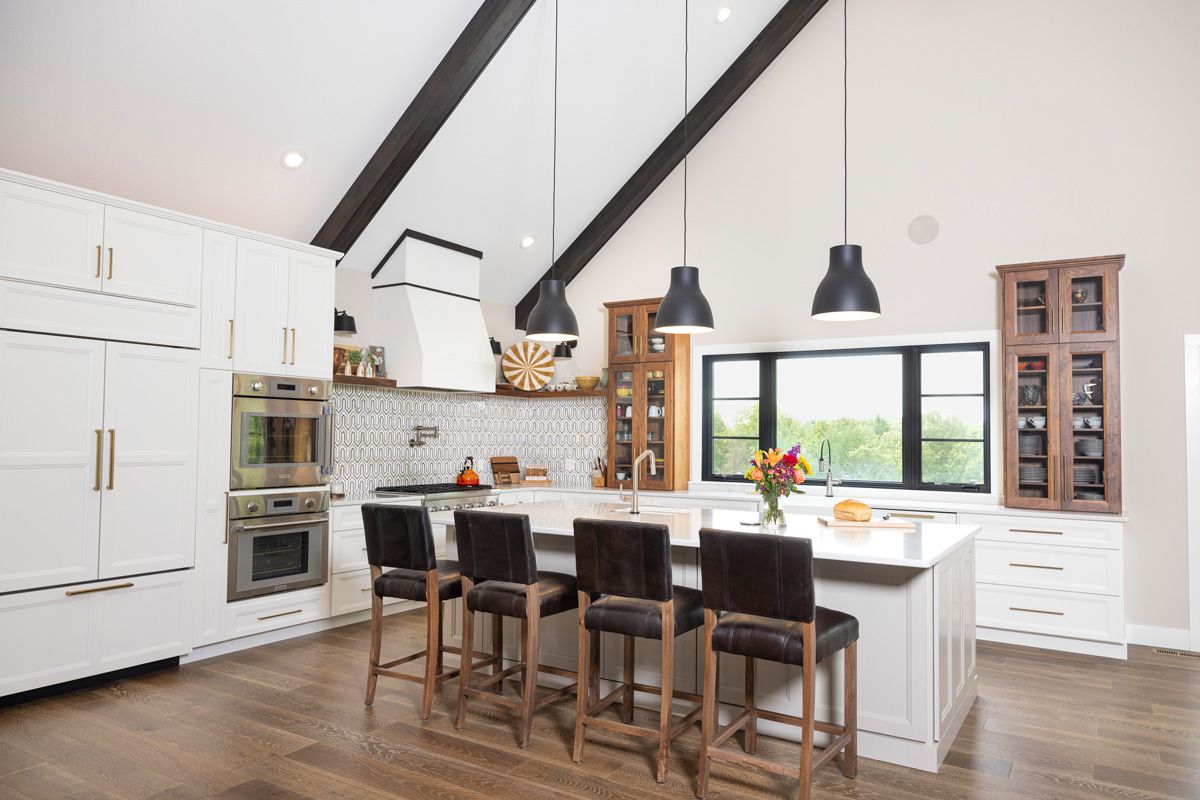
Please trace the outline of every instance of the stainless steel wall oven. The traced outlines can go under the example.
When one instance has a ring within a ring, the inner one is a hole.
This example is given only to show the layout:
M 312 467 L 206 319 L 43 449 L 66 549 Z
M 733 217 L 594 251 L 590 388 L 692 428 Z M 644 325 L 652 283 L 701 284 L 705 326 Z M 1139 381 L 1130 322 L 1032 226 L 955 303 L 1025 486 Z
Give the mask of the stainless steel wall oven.
M 333 413 L 329 401 L 331 381 L 239 374 L 234 374 L 233 387 L 230 488 L 234 490 L 285 487 L 315 486 L 327 483 L 331 472 L 333 447 Z
M 309 491 L 264 494 L 233 495 L 229 497 L 228 548 L 228 585 L 227 600 L 232 601 L 326 583 L 329 543 L 328 491 L 323 490 Z

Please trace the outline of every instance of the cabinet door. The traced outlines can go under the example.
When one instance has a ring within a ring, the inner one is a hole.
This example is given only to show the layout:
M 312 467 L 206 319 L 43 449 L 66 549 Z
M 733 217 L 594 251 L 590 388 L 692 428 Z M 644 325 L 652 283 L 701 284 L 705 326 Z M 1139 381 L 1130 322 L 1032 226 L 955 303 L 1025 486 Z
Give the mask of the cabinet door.
M 610 375 L 612 398 L 610 405 L 610 444 L 609 455 L 610 487 L 629 486 L 632 478 L 631 466 L 634 453 L 636 420 L 635 401 L 636 367 L 613 367 Z
M 651 475 L 649 460 L 643 462 L 640 468 L 639 487 L 647 489 L 666 489 L 671 484 L 670 475 L 674 465 L 671 458 L 672 434 L 672 421 L 669 417 L 673 401 L 671 364 L 648 363 L 637 366 L 637 387 L 635 391 L 636 404 L 640 418 L 635 428 L 638 438 L 634 451 L 634 456 L 648 449 L 654 452 L 655 474 Z
M 237 245 L 237 260 L 234 368 L 240 372 L 280 375 L 286 374 L 290 340 L 288 328 L 290 259 L 290 251 L 280 246 L 239 238 Z
M 293 251 L 290 255 L 289 313 L 290 355 L 287 367 L 287 375 L 328 380 L 332 377 L 334 282 L 334 267 L 331 259 Z
M 104 217 L 104 208 L 102 204 L 51 191 L 0 180 L 0 276 L 40 282 L 74 288 L 99 290 L 101 286 L 101 263 Z
M 103 426 L 104 372 L 104 343 L 91 340 L 0 331 L 0 375 L 7 377 L 6 390 L 0 394 L 0 506 L 3 510 L 0 538 L 0 593 L 91 580 L 97 578 L 97 545 L 101 509 L 99 437 Z
M 199 394 L 199 441 L 206 444 L 198 450 L 196 520 L 196 586 L 193 614 L 193 644 L 198 646 L 226 640 L 228 559 L 227 518 L 227 501 L 230 482 L 230 460 L 232 373 L 228 371 L 202 369 L 200 373 Z
M 1061 441 L 1059 403 L 1060 384 L 1058 377 L 1059 346 L 1039 346 L 1005 347 L 1004 415 L 1005 461 L 1005 504 L 1011 508 L 1059 509 L 1061 496 L 1057 470 Z
M 234 362 L 234 345 L 236 333 L 236 282 L 237 238 L 232 235 L 205 229 L 203 238 L 202 311 L 200 353 L 201 367 L 215 369 L 232 369 Z
M 1113 263 L 1089 266 L 1064 267 L 1058 270 L 1060 317 L 1060 333 L 1062 341 L 1078 342 L 1101 341 L 1118 341 L 1117 304 L 1117 267 Z
M 106 344 L 104 407 L 105 426 L 106 474 L 100 532 L 100 577 L 104 579 L 192 566 L 194 559 L 199 371 L 196 351 L 111 342 Z
M 668 362 L 674 359 L 677 336 L 655 332 L 657 317 L 658 303 L 642 306 L 639 315 L 639 322 L 642 327 L 643 361 Z
M 609 364 L 633 363 L 641 359 L 639 339 L 640 330 L 637 307 L 631 306 L 609 309 Z
M 1087 512 L 1119 512 L 1121 508 L 1119 387 L 1116 342 L 1075 343 L 1061 347 L 1059 365 L 1061 388 L 1059 395 L 1061 426 L 1061 457 L 1059 463 L 1063 510 Z
M 1052 270 L 1030 270 L 1003 273 L 1004 285 L 1004 342 L 1005 346 L 1056 343 L 1060 340 L 1059 332 L 1060 324 L 1058 293 L 1059 289 L 1057 273 Z
M 105 254 L 103 291 L 110 293 L 137 298 L 196 306 L 199 302 L 202 255 L 202 230 L 197 226 L 108 205 L 104 217 L 104 236 Z

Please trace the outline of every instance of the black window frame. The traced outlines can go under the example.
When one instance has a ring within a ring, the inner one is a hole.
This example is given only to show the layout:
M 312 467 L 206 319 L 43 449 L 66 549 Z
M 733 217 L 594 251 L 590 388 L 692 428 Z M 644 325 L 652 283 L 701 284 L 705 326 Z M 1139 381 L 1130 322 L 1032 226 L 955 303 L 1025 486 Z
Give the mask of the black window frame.
M 902 359 L 902 479 L 898 482 L 842 480 L 840 486 L 984 494 L 991 493 L 991 347 L 989 341 L 957 343 L 769 352 L 713 354 L 702 356 L 701 478 L 705 481 L 738 483 L 748 481 L 742 476 L 714 474 L 712 470 L 713 444 L 713 365 L 725 361 L 759 361 L 759 432 L 757 445 L 759 449 L 776 446 L 776 365 L 780 360 L 797 358 L 866 355 L 900 355 Z M 923 441 L 950 441 L 922 438 L 922 398 L 928 396 L 947 396 L 940 394 L 922 395 L 920 366 L 923 353 L 980 352 L 982 357 L 983 434 L 981 440 L 954 440 L 980 442 L 983 446 L 983 481 L 979 484 L 942 483 L 921 481 L 921 454 Z M 804 442 L 808 454 L 815 464 L 817 443 Z M 715 398 L 720 399 L 756 399 L 752 398 Z M 738 439 L 743 437 L 720 437 Z

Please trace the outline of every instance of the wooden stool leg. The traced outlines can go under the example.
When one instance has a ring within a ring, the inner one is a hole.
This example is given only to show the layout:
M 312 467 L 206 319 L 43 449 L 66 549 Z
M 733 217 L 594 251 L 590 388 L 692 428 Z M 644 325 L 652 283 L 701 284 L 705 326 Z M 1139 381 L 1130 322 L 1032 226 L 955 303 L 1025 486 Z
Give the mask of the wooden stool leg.
M 426 576 L 427 630 L 427 640 L 425 658 L 425 668 L 420 716 L 423 721 L 430 717 L 433 696 L 440 657 L 440 638 L 441 632 L 440 603 L 438 597 L 438 584 L 436 571 L 430 571 Z
M 518 744 L 521 749 L 527 748 L 532 726 L 536 694 L 536 683 L 538 671 L 539 630 L 540 606 L 536 584 L 531 584 L 527 589 L 527 613 L 528 623 L 524 646 L 524 657 L 525 661 L 520 735 Z
M 523 656 L 524 650 L 529 634 L 529 619 L 522 619 L 520 624 L 521 652 Z M 524 700 L 525 682 L 522 680 L 518 685 L 518 690 L 520 698 Z
M 844 653 L 844 725 L 851 735 L 843 753 L 843 765 L 842 770 L 845 777 L 852 778 L 856 777 L 857 769 L 857 642 L 852 642 L 846 649 Z
M 755 754 L 757 746 L 757 719 L 755 713 L 755 686 L 756 670 L 755 659 L 751 657 L 745 657 L 745 675 L 744 679 L 745 693 L 745 709 L 751 713 L 744 730 L 743 749 L 746 754 Z
M 436 675 L 441 675 L 444 671 L 444 637 L 443 624 L 445 617 L 445 608 L 444 603 L 439 600 L 438 606 L 437 647 L 436 660 L 437 658 L 436 671 Z
M 378 677 L 377 671 L 379 663 L 381 648 L 382 622 L 382 598 L 372 591 L 371 606 L 371 632 L 368 673 L 365 700 L 365 704 L 370 707 L 373 703 Z M 372 567 L 372 577 L 375 578 L 375 573 L 382 570 Z
M 715 735 L 718 691 L 717 680 L 717 655 L 712 648 L 712 634 L 717 619 L 714 611 L 705 608 L 704 615 L 705 622 L 703 632 L 704 640 L 703 685 L 702 694 L 703 700 L 701 746 L 699 761 L 699 772 L 696 796 L 702 800 L 706 797 L 709 772 L 711 760 L 708 754 L 709 747 Z
M 802 623 L 803 658 L 802 697 L 802 721 L 801 759 L 798 795 L 799 800 L 810 800 L 812 778 L 815 699 L 815 670 L 816 666 L 815 653 L 815 624 L 812 622 Z
M 578 628 L 577 705 L 572 758 L 575 763 L 582 762 L 586 738 L 586 728 L 584 720 L 592 703 L 591 688 L 593 675 L 590 671 L 593 655 L 592 651 L 593 639 L 585 625 L 585 615 L 590 602 L 590 594 L 579 591 Z
M 660 784 L 666 782 L 670 742 L 671 721 L 672 716 L 674 658 L 674 620 L 673 599 L 661 605 L 662 646 L 661 663 L 661 685 L 660 710 L 656 780 Z
M 623 646 L 623 678 L 625 685 L 625 692 L 623 697 L 620 718 L 625 724 L 631 724 L 633 720 L 634 698 L 634 691 L 633 687 L 634 677 L 635 637 L 625 634 Z
M 491 675 L 495 676 L 502 672 L 504 667 L 503 654 L 503 616 L 496 614 L 492 614 L 492 645 L 493 663 Z M 494 693 L 503 694 L 503 681 L 497 681 L 492 688 Z
M 461 599 L 463 618 L 462 638 L 460 656 L 459 694 L 457 709 L 453 726 L 460 731 L 463 727 L 467 703 L 467 689 L 470 683 L 471 669 L 474 660 L 473 645 L 474 634 L 473 627 L 474 616 L 468 607 L 467 596 L 473 586 L 473 582 L 470 578 L 462 577 L 463 590 Z

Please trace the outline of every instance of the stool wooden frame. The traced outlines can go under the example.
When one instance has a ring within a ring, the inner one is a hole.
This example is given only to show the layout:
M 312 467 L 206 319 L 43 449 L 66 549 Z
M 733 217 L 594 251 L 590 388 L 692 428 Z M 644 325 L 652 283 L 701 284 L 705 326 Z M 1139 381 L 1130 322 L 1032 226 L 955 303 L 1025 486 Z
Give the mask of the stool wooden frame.
M 577 694 L 577 710 L 572 759 L 576 764 L 583 760 L 587 726 L 657 741 L 656 782 L 666 783 L 670 742 L 694 723 L 703 711 L 703 704 L 676 720 L 672 714 L 672 699 L 676 698 L 702 703 L 702 696 L 673 690 L 675 629 L 674 600 L 658 603 L 662 627 L 661 660 L 662 687 L 636 683 L 634 677 L 635 635 L 623 635 L 623 681 L 603 698 L 599 698 L 600 632 L 585 627 L 585 615 L 591 603 L 591 594 L 579 591 L 579 684 L 581 689 Z M 660 695 L 659 725 L 655 729 L 633 724 L 634 696 L 638 691 Z M 620 700 L 619 721 L 598 715 Z
M 462 669 L 454 727 L 460 730 L 464 727 L 468 698 L 473 697 L 520 712 L 518 746 L 524 750 L 528 745 L 534 715 L 538 710 L 575 692 L 578 684 L 576 672 L 538 664 L 540 609 L 537 583 L 530 584 L 525 588 L 527 615 L 522 621 L 522 659 L 508 668 L 502 668 L 502 648 L 496 650 L 500 660 L 487 679 L 473 686 L 470 681 L 474 667 L 489 663 L 491 659 L 473 665 L 474 613 L 468 608 L 467 595 L 476 584 L 472 578 L 462 576 L 463 629 L 462 634 Z M 538 672 L 576 679 L 568 685 L 537 698 L 537 676 Z M 519 672 L 523 673 L 520 700 L 504 696 L 502 692 L 503 681 Z M 500 628 L 501 615 L 493 615 L 497 624 L 495 630 Z

